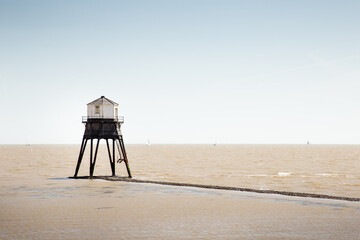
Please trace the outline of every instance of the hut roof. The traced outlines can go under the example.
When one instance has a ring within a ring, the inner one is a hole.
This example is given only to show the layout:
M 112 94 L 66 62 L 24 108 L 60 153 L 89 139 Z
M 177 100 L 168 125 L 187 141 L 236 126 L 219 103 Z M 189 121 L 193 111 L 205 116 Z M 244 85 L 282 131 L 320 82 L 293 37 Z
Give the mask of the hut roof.
M 88 104 L 88 105 L 93 104 L 97 104 L 101 105 L 105 104 L 109 104 L 113 105 L 118 106 L 118 103 L 115 102 L 109 99 L 104 96 L 101 96 L 101 97 L 89 103 Z

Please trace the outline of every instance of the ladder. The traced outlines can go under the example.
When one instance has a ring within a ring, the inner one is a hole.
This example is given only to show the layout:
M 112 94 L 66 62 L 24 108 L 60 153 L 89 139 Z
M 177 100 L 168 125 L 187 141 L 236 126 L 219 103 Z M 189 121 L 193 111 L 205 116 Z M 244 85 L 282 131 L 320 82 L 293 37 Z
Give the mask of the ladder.
M 120 146 L 118 141 L 116 141 L 117 148 L 119 153 L 119 160 L 118 158 L 117 163 L 120 163 L 125 160 L 124 159 L 122 156 Z

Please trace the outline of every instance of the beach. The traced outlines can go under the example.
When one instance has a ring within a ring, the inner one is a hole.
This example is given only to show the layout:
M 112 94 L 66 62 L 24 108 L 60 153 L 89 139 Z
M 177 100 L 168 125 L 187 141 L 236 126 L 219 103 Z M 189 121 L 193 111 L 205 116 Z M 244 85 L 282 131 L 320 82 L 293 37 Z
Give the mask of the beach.
M 109 181 L 98 179 L 71 179 L 74 173 L 80 145 L 1 145 L 0 150 L 0 239 L 204 239 L 360 239 L 360 202 L 299 197 L 190 187 L 159 185 L 148 183 Z M 358 187 L 360 183 L 358 161 L 360 157 L 360 147 L 355 145 L 219 145 L 215 147 L 211 145 L 126 145 L 130 166 L 134 179 L 142 180 L 178 182 L 288 191 L 326 194 L 340 196 L 359 197 Z M 101 146 L 94 174 L 104 176 L 112 174 L 105 146 Z M 78 175 L 85 176 L 89 173 L 88 156 L 86 153 Z M 127 176 L 124 164 L 117 164 L 117 176 Z

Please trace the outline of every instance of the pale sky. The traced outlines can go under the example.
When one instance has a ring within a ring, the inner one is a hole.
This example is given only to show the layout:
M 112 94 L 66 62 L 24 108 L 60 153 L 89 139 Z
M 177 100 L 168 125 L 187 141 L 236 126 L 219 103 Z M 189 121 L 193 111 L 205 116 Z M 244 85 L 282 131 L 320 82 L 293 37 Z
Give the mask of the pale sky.
M 119 114 L 125 116 L 125 122 L 122 127 L 125 143 L 146 143 L 149 138 L 151 143 L 260 144 L 305 144 L 307 140 L 315 144 L 360 144 L 360 1 L 250 0 L 182 0 L 74 1 L 0 0 L 0 99 L 2 103 L 0 118 L 0 144 L 80 144 L 84 129 L 81 118 L 86 112 L 86 104 L 103 95 L 119 104 Z

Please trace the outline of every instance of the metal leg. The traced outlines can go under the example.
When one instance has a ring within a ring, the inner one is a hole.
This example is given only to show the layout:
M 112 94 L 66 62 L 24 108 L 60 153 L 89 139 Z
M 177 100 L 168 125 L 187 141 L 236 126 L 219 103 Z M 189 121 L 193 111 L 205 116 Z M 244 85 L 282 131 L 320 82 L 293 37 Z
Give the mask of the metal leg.
M 115 163 L 115 159 L 112 159 L 109 145 L 108 140 L 107 138 L 106 140 L 107 148 L 110 161 L 111 171 L 112 169 L 112 175 L 115 176 L 115 166 L 114 161 Z
M 116 159 L 115 146 L 116 142 L 115 144 L 115 139 L 113 139 L 113 145 L 112 143 L 113 149 L 113 160 L 111 164 L 112 164 L 112 175 L 115 176 L 115 163 Z
M 92 177 L 91 174 L 92 163 L 93 155 L 93 139 L 91 139 L 90 144 L 90 170 L 89 174 L 90 178 Z
M 75 172 L 74 177 L 77 177 L 78 172 L 80 167 L 80 165 L 82 161 L 83 156 L 85 151 L 87 140 L 88 139 L 83 138 L 81 146 L 79 155 L 77 164 Z
M 121 149 L 124 159 L 124 160 L 127 170 L 129 178 L 133 178 L 132 177 L 130 169 L 128 162 L 127 156 L 126 153 L 124 144 L 122 136 L 120 136 L 118 140 L 119 140 Z
M 91 161 L 90 170 L 90 178 L 94 177 L 93 176 L 93 174 L 95 166 L 97 155 L 99 145 L 100 139 L 98 139 L 97 142 L 95 152 L 94 159 L 92 163 Z

